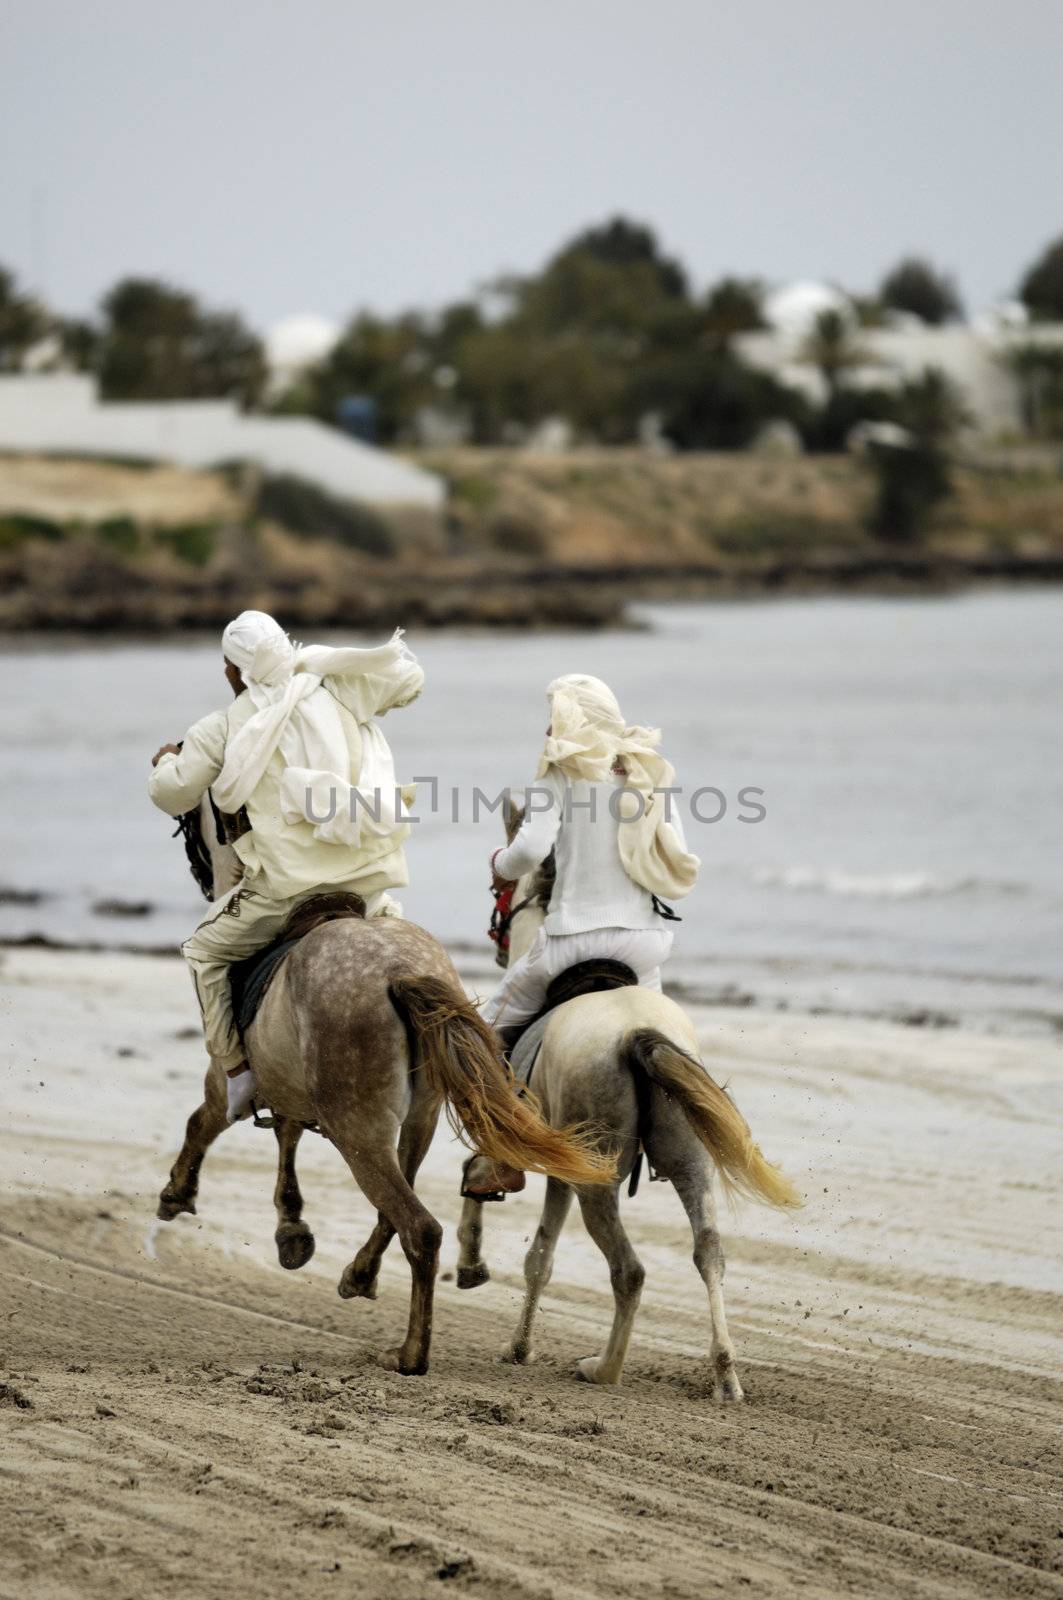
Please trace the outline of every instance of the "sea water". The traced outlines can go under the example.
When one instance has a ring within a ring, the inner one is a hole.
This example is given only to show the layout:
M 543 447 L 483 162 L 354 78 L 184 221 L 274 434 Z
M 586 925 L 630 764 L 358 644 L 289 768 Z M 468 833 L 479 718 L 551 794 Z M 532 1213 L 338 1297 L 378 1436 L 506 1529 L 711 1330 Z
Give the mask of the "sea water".
M 663 749 L 676 768 L 686 839 L 704 861 L 699 887 L 682 905 L 668 981 L 675 993 L 743 1005 L 877 1015 L 1019 1032 L 1063 1031 L 1063 593 L 1047 590 L 974 592 L 952 597 L 803 599 L 638 607 L 635 628 L 586 634 L 430 633 L 409 638 L 428 674 L 423 699 L 383 721 L 401 776 L 437 780 L 422 784 L 408 854 L 412 883 L 401 895 L 407 914 L 437 933 L 487 988 L 491 984 L 487 855 L 501 839 L 499 816 L 481 798 L 532 781 L 546 721 L 545 684 L 563 671 L 594 672 L 612 684 L 629 719 L 663 728 Z M 150 755 L 228 697 L 214 642 L 84 645 L 34 639 L 4 646 L 0 936 L 174 947 L 204 909 L 170 824 L 147 800 Z M 106 901 L 144 907 L 138 914 L 104 914 Z

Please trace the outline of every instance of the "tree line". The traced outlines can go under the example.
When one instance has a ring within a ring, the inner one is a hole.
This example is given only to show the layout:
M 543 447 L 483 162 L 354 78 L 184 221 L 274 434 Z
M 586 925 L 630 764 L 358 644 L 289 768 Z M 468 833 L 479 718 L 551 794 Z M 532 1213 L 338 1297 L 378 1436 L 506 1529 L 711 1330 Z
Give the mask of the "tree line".
M 380 443 L 408 443 L 426 410 L 461 417 L 471 442 L 491 445 L 516 440 L 549 416 L 564 416 L 578 438 L 610 445 L 635 441 L 646 418 L 678 449 L 740 449 L 749 445 L 767 421 L 786 420 L 810 450 L 841 449 L 855 422 L 883 420 L 909 426 L 927 406 L 926 384 L 896 391 L 849 388 L 846 374 L 861 362 L 860 328 L 883 324 L 893 312 L 909 312 L 934 327 L 964 315 L 955 280 L 925 260 L 908 257 L 887 273 L 873 296 L 852 297 L 853 315 L 825 310 L 808 336 L 802 356 L 823 375 L 821 403 L 740 359 L 735 336 L 763 327 L 764 286 L 754 280 L 731 275 L 696 293 L 683 266 L 662 248 L 650 227 L 618 217 L 572 238 L 536 273 L 499 279 L 486 292 L 431 313 L 413 310 L 389 318 L 361 310 L 350 319 L 334 349 L 279 394 L 269 392 L 263 343 L 238 312 L 204 306 L 194 294 L 162 281 L 129 277 L 108 291 L 94 319 L 63 319 L 20 289 L 12 274 L 0 267 L 0 370 L 17 370 L 33 347 L 50 336 L 62 363 L 97 373 L 105 399 L 235 398 L 244 406 L 307 414 L 335 423 L 353 396 L 370 402 Z M 1033 319 L 1063 320 L 1063 241 L 1061 237 L 1023 274 L 1018 292 Z

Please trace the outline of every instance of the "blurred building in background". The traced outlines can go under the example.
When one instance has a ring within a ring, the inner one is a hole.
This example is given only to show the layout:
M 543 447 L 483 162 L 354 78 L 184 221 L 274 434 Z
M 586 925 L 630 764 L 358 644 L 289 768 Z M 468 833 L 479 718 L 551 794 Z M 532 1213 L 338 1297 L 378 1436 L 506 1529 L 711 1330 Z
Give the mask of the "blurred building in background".
M 33 454 L 77 455 L 168 462 L 199 469 L 248 462 L 269 473 L 297 475 L 336 496 L 366 504 L 414 506 L 439 510 L 447 495 L 441 478 L 381 449 L 377 449 L 310 417 L 250 413 L 228 400 L 104 402 L 99 399 L 96 380 L 87 374 L 0 374 L 0 450 Z
M 858 303 L 831 284 L 798 281 L 766 295 L 763 310 L 766 328 L 737 335 L 734 348 L 748 364 L 803 392 L 818 405 L 827 398 L 826 382 L 813 348 L 824 317 L 833 318 L 846 348 L 839 352 L 847 388 L 895 390 L 930 368 L 940 371 L 956 386 L 974 432 L 989 440 L 1040 432 L 1045 392 L 1063 363 L 1063 323 L 1031 322 L 1021 304 L 1008 302 L 995 306 L 968 322 L 952 321 L 933 327 L 912 314 L 892 313 L 875 325 L 862 322 Z
M 329 320 L 314 313 L 303 312 L 284 317 L 266 332 L 263 342 L 268 375 L 265 398 L 272 399 L 291 389 L 317 364 L 329 355 L 340 338 L 340 329 Z

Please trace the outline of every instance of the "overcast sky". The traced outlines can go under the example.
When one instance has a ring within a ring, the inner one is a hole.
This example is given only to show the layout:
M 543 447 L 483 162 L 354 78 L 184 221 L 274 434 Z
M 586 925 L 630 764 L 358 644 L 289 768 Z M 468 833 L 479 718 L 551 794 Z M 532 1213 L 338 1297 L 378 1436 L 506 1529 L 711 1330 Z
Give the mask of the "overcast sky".
M 866 291 L 901 253 L 920 250 L 955 272 L 972 307 L 1012 290 L 1020 270 L 1063 225 L 1063 3 L 1059 0 L 676 0 L 377 0 L 176 0 L 0 0 L 0 259 L 65 312 L 85 312 L 120 274 L 162 275 L 243 311 L 261 328 L 287 313 L 309 309 L 339 319 L 355 307 L 438 306 L 505 270 L 533 270 L 572 232 L 619 211 L 651 223 L 700 285 L 730 270 L 776 282 L 813 275 Z

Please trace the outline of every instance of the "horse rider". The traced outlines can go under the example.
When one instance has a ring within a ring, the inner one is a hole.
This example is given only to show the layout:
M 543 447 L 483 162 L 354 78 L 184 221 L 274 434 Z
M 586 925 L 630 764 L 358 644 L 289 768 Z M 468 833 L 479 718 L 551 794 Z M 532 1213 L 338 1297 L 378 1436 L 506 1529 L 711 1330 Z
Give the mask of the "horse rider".
M 614 693 L 601 679 L 575 673 L 552 680 L 547 691 L 550 713 L 546 740 L 521 827 L 510 844 L 495 851 L 491 858 L 493 888 L 504 892 L 555 852 L 556 873 L 546 918 L 529 950 L 509 967 L 496 993 L 480 1008 L 483 1018 L 498 1029 L 509 1030 L 529 1022 L 540 1012 L 551 980 L 569 967 L 588 960 L 606 958 L 626 963 L 644 987 L 661 990 L 660 968 L 672 949 L 672 932 L 661 921 L 671 915 L 666 902 L 688 895 L 698 878 L 700 859 L 687 850 L 674 789 L 675 769 L 658 753 L 659 731 L 626 724 Z M 463 1192 L 475 1194 L 513 1191 L 523 1186 L 523 1175 L 476 1157 L 468 1166 Z
M 348 890 L 364 898 L 367 916 L 402 914 L 386 891 L 409 883 L 403 844 L 410 831 L 390 749 L 375 719 L 389 710 L 409 704 L 421 693 L 425 675 L 397 630 L 387 643 L 370 649 L 297 646 L 267 613 L 248 609 L 229 623 L 221 637 L 225 676 L 235 697 L 228 709 L 215 711 L 191 726 L 181 745 L 164 744 L 153 758 L 148 792 L 155 805 L 174 818 L 198 806 L 209 789 L 243 869 L 240 883 L 213 904 L 183 948 L 201 1008 L 208 1054 L 226 1076 L 228 1122 L 249 1113 L 255 1086 L 233 1015 L 228 967 L 274 941 L 298 902 L 321 890 Z

